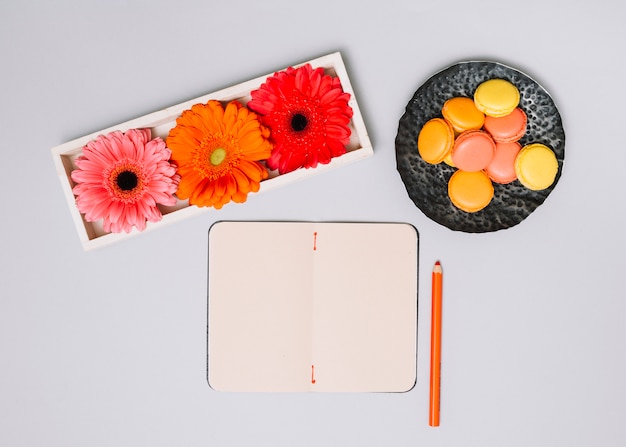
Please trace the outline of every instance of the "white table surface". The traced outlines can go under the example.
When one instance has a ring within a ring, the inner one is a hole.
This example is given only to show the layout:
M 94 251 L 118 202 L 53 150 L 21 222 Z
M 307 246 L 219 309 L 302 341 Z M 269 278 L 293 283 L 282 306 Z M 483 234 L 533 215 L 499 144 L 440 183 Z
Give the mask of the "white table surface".
M 617 1 L 575 2 L 432 1 L 231 1 L 1 1 L 0 6 L 0 107 L 3 205 L 0 226 L 0 446 L 481 446 L 622 446 L 626 439 L 626 331 L 624 179 L 625 29 L 623 6 Z M 220 393 L 208 388 L 206 377 L 207 231 L 215 220 L 331 220 L 408 222 L 419 228 L 420 250 L 417 385 L 403 394 L 274 394 Z M 53 165 L 50 147 L 171 105 L 334 51 L 342 52 L 374 149 L 373 157 L 209 213 L 88 253 L 81 247 Z M 531 75 L 550 92 L 561 113 L 566 134 L 565 163 L 561 180 L 543 205 L 517 227 L 484 235 L 454 232 L 430 220 L 411 202 L 396 170 L 394 141 L 400 116 L 417 87 L 435 72 L 455 62 L 473 59 L 496 60 Z M 428 427 L 430 269 L 438 258 L 445 270 L 442 368 L 441 427 Z

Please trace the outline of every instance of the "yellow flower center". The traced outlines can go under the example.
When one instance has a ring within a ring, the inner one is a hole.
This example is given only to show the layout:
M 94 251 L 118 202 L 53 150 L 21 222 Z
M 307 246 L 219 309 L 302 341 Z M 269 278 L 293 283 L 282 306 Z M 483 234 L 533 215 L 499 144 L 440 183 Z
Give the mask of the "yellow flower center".
M 219 165 L 225 160 L 227 153 L 225 149 L 221 147 L 218 147 L 212 151 L 209 158 L 210 158 L 210 162 L 213 166 L 217 166 Z
M 241 151 L 238 146 L 238 142 L 235 138 L 225 135 L 217 133 L 212 133 L 207 135 L 197 148 L 193 157 L 193 167 L 203 178 L 213 181 L 230 173 L 232 169 L 238 166 L 241 155 Z

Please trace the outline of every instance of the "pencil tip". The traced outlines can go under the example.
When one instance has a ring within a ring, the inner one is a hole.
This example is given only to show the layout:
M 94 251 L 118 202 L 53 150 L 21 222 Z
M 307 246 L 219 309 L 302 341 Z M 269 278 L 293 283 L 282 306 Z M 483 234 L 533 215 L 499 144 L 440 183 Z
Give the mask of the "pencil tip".
M 442 267 L 440 262 L 438 261 L 437 260 L 433 267 L 433 273 L 442 273 Z

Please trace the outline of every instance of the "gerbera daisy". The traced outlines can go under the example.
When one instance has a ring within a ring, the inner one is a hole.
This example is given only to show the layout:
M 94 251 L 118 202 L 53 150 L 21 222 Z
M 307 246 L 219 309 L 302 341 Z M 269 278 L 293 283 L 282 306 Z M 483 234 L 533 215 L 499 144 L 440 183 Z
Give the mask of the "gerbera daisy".
M 205 104 L 197 104 L 182 113 L 166 140 L 168 146 L 172 151 L 172 159 L 176 162 L 181 178 L 176 195 L 182 199 L 189 199 L 190 204 L 200 206 L 212 206 L 218 209 L 231 200 L 238 203 L 246 201 L 248 192 L 257 192 L 260 187 L 260 181 L 268 177 L 268 171 L 260 161 L 268 158 L 271 152 L 272 146 L 268 139 L 269 130 L 260 124 L 258 116 L 236 101 L 232 101 L 224 108 L 219 101 L 211 100 Z
M 271 156 L 267 161 L 267 166 L 271 169 L 277 169 L 281 175 L 301 167 L 314 168 L 320 163 L 327 164 L 334 157 L 344 154 L 350 139 L 350 130 L 348 126 L 354 112 L 348 104 L 351 95 L 343 91 L 339 78 L 325 75 L 322 68 L 313 69 L 309 63 L 299 68 L 291 67 L 270 77 L 256 90 L 252 91 L 248 107 L 261 115 L 261 122 L 270 128 L 274 149 Z
M 179 177 L 176 173 L 176 167 L 169 162 L 170 152 L 161 138 L 151 139 L 151 131 L 147 129 L 131 129 L 124 133 L 117 131 L 100 136 L 83 147 L 83 153 L 75 161 L 77 169 L 71 172 L 71 179 L 77 183 L 73 189 L 79 211 L 85 215 L 85 220 L 91 222 L 103 219 L 103 229 L 107 232 L 130 232 L 134 226 L 141 231 L 145 229 L 147 221 L 154 222 L 161 220 L 162 214 L 157 205 L 175 205 L 176 199 L 173 195 L 176 189 Z

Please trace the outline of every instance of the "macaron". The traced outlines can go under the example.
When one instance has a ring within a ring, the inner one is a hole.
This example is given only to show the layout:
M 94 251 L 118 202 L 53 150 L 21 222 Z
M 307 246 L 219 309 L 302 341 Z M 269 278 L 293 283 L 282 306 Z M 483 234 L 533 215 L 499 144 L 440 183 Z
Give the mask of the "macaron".
M 495 142 L 509 143 L 511 142 L 518 141 L 526 133 L 527 119 L 526 113 L 520 108 L 516 107 L 512 112 L 507 115 L 499 117 L 486 116 L 484 123 L 484 130 L 490 133 Z
M 488 133 L 481 130 L 472 130 L 461 133 L 456 139 L 452 151 L 452 163 L 460 170 L 473 172 L 482 170 L 488 165 L 493 157 L 495 150 L 495 143 L 492 138 Z
M 452 161 L 452 151 L 450 151 L 446 156 L 443 161 L 446 164 L 451 167 L 456 167 Z
M 452 148 L 454 143 L 454 133 L 450 124 L 442 118 L 433 118 L 426 122 L 420 131 L 418 137 L 417 145 L 418 151 L 423 160 L 431 164 L 437 164 L 443 161 Z
M 550 148 L 543 144 L 537 143 L 533 143 L 523 147 L 518 154 L 515 161 L 515 169 L 517 177 L 521 184 L 531 190 L 543 190 L 549 187 L 554 183 L 558 170 L 558 162 L 555 154 Z
M 480 171 L 472 172 L 456 170 L 450 178 L 448 184 L 448 194 L 450 199 L 454 206 L 464 211 L 471 213 L 479 211 L 487 206 L 493 197 L 494 193 L 494 188 L 492 182 L 484 171 Z
M 476 108 L 473 98 L 463 97 L 459 96 L 448 99 L 444 104 L 442 108 L 442 114 L 445 120 L 449 122 L 456 133 L 460 133 L 467 130 L 477 130 L 482 128 L 485 120 L 485 114 Z
M 475 91 L 474 96 L 475 107 L 486 115 L 494 117 L 499 117 L 507 115 L 513 111 L 519 104 L 520 99 L 520 95 L 519 91 L 515 85 L 508 81 L 503 79 L 490 79 L 480 84 Z
M 512 142 L 508 143 L 496 143 L 496 147 L 494 156 L 489 164 L 485 169 L 485 171 L 492 181 L 501 184 L 506 184 L 514 181 L 517 177 L 515 166 L 516 158 L 521 149 L 519 142 Z

